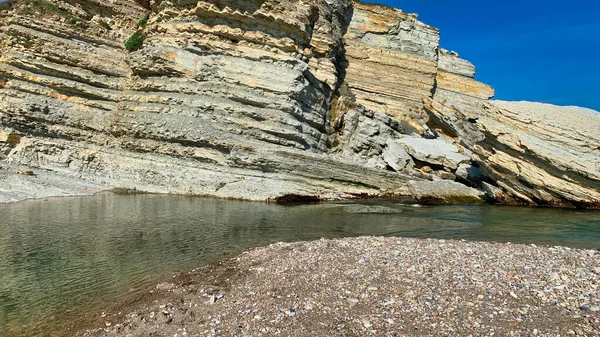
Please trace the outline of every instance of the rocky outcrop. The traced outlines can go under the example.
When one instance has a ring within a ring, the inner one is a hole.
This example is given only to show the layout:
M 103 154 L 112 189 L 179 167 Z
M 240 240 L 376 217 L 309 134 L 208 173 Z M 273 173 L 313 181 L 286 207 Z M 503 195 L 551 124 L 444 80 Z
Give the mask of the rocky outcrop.
M 73 180 L 73 188 L 61 186 L 60 191 L 79 191 L 83 183 L 98 189 L 116 188 L 258 200 L 324 199 L 381 196 L 412 196 L 423 201 L 448 202 L 482 201 L 482 191 L 496 199 L 535 203 L 549 198 L 531 181 L 529 188 L 511 185 L 503 165 L 510 165 L 494 146 L 510 146 L 491 141 L 489 129 L 510 132 L 512 120 L 492 119 L 511 110 L 494 108 L 487 100 L 495 94 L 492 88 L 474 80 L 475 66 L 439 46 L 439 31 L 417 20 L 417 16 L 384 6 L 344 0 L 224 0 L 180 1 L 18 0 L 5 7 L 0 16 L 0 157 L 2 167 L 12 172 L 23 167 Z M 555 205 L 576 205 L 573 194 L 552 192 L 556 201 L 545 203 Z M 585 179 L 570 182 L 580 188 L 597 177 L 589 172 Z M 480 168 L 484 178 L 469 174 Z M 576 141 L 568 151 L 578 152 Z M 575 194 L 595 195 L 583 189 Z
M 355 2 L 354 15 L 346 36 L 346 56 L 348 63 L 346 71 L 346 81 L 356 97 L 357 102 L 372 110 L 387 114 L 399 120 L 422 117 L 422 98 L 432 96 L 437 68 L 437 52 L 440 38 L 438 30 L 417 20 L 416 15 L 380 5 Z
M 443 49 L 438 49 L 439 58 L 438 71 L 436 75 L 436 88 L 434 98 L 439 101 L 443 101 L 458 102 L 464 104 L 471 101 L 471 97 L 479 98 L 485 100 L 492 98 L 495 94 L 494 89 L 488 85 L 474 80 L 475 74 L 475 67 L 468 61 L 461 59 L 457 53 Z
M 426 105 L 432 116 L 432 121 L 448 132 L 459 137 L 464 145 L 472 151 L 474 159 L 481 164 L 481 171 L 501 188 L 493 191 L 494 197 L 506 203 L 541 205 L 567 207 L 600 208 L 600 136 L 600 115 L 585 114 L 568 107 L 558 107 L 546 104 L 522 102 L 479 102 L 481 108 L 474 111 L 470 110 L 474 103 L 462 109 L 452 108 L 435 101 L 428 100 Z
M 288 194 L 315 195 L 321 198 L 333 198 L 374 195 L 410 195 L 406 177 L 394 172 L 368 167 L 350 157 L 330 156 L 330 103 L 340 81 L 339 65 L 331 57 L 343 54 L 342 36 L 348 24 L 352 4 L 347 1 L 328 2 L 314 1 L 203 1 L 177 4 L 167 1 L 152 1 L 150 9 L 135 1 L 106 4 L 89 1 L 61 2 L 40 2 L 20 1 L 15 5 L 4 28 L 0 72 L 2 86 L 0 124 L 26 136 L 9 154 L 8 162 L 89 179 L 103 185 L 151 191 L 265 200 Z M 122 43 L 138 29 L 144 33 L 143 47 L 130 53 Z M 147 27 L 138 26 L 138 21 L 149 16 Z

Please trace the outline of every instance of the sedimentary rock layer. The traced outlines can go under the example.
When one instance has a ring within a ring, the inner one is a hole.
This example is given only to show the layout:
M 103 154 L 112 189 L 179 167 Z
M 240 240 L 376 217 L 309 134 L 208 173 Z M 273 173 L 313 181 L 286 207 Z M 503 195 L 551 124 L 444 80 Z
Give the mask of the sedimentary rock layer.
M 329 3 L 318 1 L 204 1 L 175 4 L 169 1 L 151 2 L 151 9 L 136 1 L 105 4 L 88 1 L 61 2 L 20 1 L 13 8 L 3 29 L 0 78 L 2 86 L 0 122 L 4 128 L 25 138 L 17 145 L 11 144 L 9 162 L 93 179 L 104 185 L 166 192 L 211 195 L 262 200 L 287 194 L 314 195 L 325 198 L 375 194 L 409 194 L 407 177 L 394 172 L 367 168 L 349 158 L 329 157 L 329 111 L 332 95 L 340 81 L 338 64 L 329 57 L 342 53 L 342 36 L 348 24 L 351 4 L 348 0 Z M 142 49 L 129 52 L 122 44 L 137 29 L 142 30 L 145 37 Z M 137 21 L 149 17 L 146 28 Z
M 417 20 L 416 16 L 396 9 L 374 4 L 367 4 L 356 2 L 354 8 L 354 14 L 346 35 L 346 55 L 348 62 L 346 73 L 346 81 L 359 103 L 370 109 L 393 116 L 398 120 L 421 116 L 422 98 L 431 96 L 433 92 L 435 76 L 437 69 L 437 49 L 439 45 L 439 31 Z
M 597 162 L 591 145 L 580 140 L 573 132 L 557 126 L 556 135 L 541 134 L 548 126 L 531 126 L 524 120 L 516 124 L 512 108 L 493 107 L 487 100 L 495 94 L 492 88 L 474 80 L 475 66 L 439 46 L 440 31 L 417 20 L 416 15 L 379 5 L 343 0 L 223 0 L 183 1 L 17 0 L 0 8 L 0 161 L 10 171 L 26 167 L 54 172 L 101 188 L 120 187 L 149 191 L 252 199 L 337 198 L 410 195 L 422 200 L 479 200 L 482 190 L 497 199 L 503 193 L 508 200 L 555 205 L 593 205 L 598 178 L 590 170 L 566 166 L 529 144 L 526 151 L 509 142 L 504 134 L 518 135 L 521 141 L 534 137 L 551 142 L 555 150 L 573 154 L 587 153 L 576 167 Z M 568 179 L 543 186 L 532 178 L 540 164 L 553 177 L 566 170 Z M 528 173 L 527 183 L 515 184 L 514 164 Z M 446 124 L 450 111 L 461 122 Z M 521 153 L 519 165 L 515 164 L 516 153 Z
M 497 197 L 507 202 L 539 205 L 600 208 L 600 136 L 600 115 L 584 114 L 577 110 L 566 107 L 558 107 L 546 104 L 523 102 L 518 103 L 497 101 L 489 102 L 479 101 L 460 108 L 446 106 L 439 102 L 427 99 L 426 106 L 432 117 L 434 124 L 452 135 L 458 136 L 466 147 L 473 151 L 473 156 L 481 165 L 482 171 L 502 189 L 495 192 L 501 194 Z M 479 103 L 479 109 L 471 110 Z

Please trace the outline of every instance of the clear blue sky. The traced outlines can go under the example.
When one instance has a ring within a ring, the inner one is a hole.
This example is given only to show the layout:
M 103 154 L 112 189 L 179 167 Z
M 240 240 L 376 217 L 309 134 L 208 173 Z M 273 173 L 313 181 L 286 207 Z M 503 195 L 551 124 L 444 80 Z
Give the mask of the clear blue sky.
M 537 101 L 561 105 L 576 105 L 600 110 L 600 1 L 582 0 L 559 1 L 555 0 L 506 0 L 502 1 L 468 0 L 370 0 L 418 14 L 421 21 L 440 29 L 442 46 L 456 51 L 477 66 L 477 79 L 493 86 L 496 90 L 496 99 Z

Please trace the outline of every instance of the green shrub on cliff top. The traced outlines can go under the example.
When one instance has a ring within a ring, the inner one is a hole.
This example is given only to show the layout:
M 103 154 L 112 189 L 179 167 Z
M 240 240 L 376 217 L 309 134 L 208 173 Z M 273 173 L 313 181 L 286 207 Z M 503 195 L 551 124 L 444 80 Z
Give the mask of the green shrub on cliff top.
M 144 33 L 142 31 L 138 30 L 125 42 L 125 46 L 127 50 L 131 51 L 135 51 L 141 48 L 143 44 L 145 37 Z
M 70 17 L 71 16 L 69 12 L 64 9 L 57 6 L 47 1 L 43 0 L 33 0 L 33 4 L 41 7 L 52 12 L 54 12 L 61 15 L 66 17 Z

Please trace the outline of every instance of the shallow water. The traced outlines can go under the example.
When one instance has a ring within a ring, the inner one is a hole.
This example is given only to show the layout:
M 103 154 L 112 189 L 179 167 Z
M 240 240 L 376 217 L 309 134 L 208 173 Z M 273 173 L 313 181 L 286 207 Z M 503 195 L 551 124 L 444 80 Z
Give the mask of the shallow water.
M 332 203 L 293 206 L 173 196 L 140 195 L 126 196 L 101 194 L 93 197 L 61 198 L 0 205 L 0 336 L 48 334 L 48 328 L 72 316 L 77 317 L 90 308 L 97 308 L 130 294 L 138 293 L 155 284 L 161 276 L 207 264 L 250 248 L 281 241 L 294 241 L 372 235 L 454 239 L 559 245 L 583 248 L 600 248 L 600 212 L 567 210 L 481 206 L 451 206 L 417 207 L 396 201 L 380 201 Z

